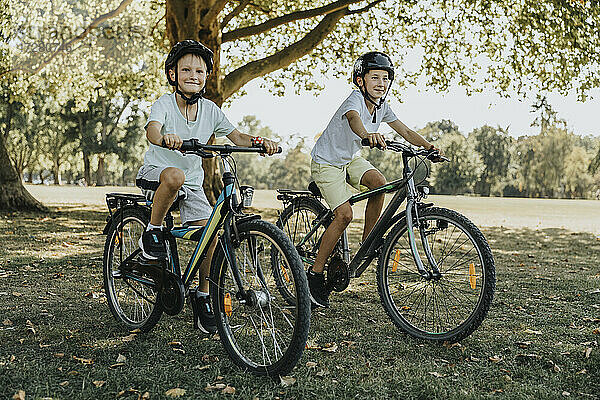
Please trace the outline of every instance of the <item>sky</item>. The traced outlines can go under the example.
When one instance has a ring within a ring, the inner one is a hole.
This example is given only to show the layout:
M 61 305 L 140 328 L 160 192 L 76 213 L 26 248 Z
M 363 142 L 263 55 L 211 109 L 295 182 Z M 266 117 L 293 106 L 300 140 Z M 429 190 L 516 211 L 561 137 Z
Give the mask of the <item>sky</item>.
M 515 137 L 540 133 L 538 128 L 529 126 L 535 117 L 530 111 L 535 98 L 520 101 L 515 98 L 503 98 L 491 93 L 479 93 L 468 96 L 461 87 L 453 87 L 446 94 L 415 88 L 409 89 L 402 93 L 402 103 L 392 96 L 388 96 L 392 108 L 400 120 L 413 129 L 423 128 L 427 122 L 450 118 L 457 125 L 462 133 L 467 134 L 476 128 L 486 124 L 493 126 L 508 127 L 509 134 Z M 258 80 L 252 81 L 244 87 L 248 94 L 229 103 L 222 108 L 231 122 L 236 124 L 246 115 L 254 115 L 261 121 L 263 126 L 268 126 L 275 132 L 284 137 L 296 135 L 312 138 L 324 129 L 337 109 L 353 88 L 349 82 L 343 79 L 325 81 L 325 89 L 316 97 L 312 94 L 295 95 L 291 88 L 285 96 L 279 97 L 271 94 L 265 89 L 260 89 Z M 600 127 L 598 123 L 600 111 L 600 90 L 595 90 L 585 103 L 578 102 L 576 95 L 563 96 L 556 94 L 547 95 L 549 103 L 558 113 L 558 117 L 567 121 L 568 128 L 576 134 L 600 136 Z M 392 130 L 383 123 L 379 132 L 384 134 Z

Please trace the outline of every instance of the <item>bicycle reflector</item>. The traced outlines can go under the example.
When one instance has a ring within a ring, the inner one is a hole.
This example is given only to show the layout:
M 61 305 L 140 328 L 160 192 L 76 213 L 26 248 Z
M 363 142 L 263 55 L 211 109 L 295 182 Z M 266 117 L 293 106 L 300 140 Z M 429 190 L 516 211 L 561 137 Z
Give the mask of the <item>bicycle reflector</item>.
M 283 273 L 284 279 L 287 281 L 285 282 L 290 282 L 290 279 L 288 274 L 286 270 L 284 265 L 282 263 L 280 266 Z
M 401 254 L 401 252 L 398 248 L 397 250 L 395 250 L 394 258 L 392 264 L 392 272 L 396 272 L 399 262 Z
M 224 305 L 224 310 L 227 316 L 231 316 L 232 312 L 232 302 L 230 293 L 225 293 L 223 301 Z
M 473 263 L 470 263 L 469 266 L 469 282 L 472 290 L 476 289 L 476 280 L 475 267 Z

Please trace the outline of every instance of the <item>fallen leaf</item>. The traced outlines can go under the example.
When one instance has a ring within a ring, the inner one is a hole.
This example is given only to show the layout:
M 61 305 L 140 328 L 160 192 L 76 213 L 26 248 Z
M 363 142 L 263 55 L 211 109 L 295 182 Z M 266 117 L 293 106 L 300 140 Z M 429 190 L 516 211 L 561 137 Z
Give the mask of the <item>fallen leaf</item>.
M 566 391 L 564 391 L 563 390 L 562 395 L 566 397 L 570 396 L 570 393 Z
M 125 356 L 121 354 L 119 354 L 116 360 L 117 363 L 123 363 L 127 360 L 126 356 Z
M 209 384 L 208 383 L 204 390 L 206 391 L 221 390 L 225 389 L 227 386 L 228 385 L 222 383 L 218 383 L 213 385 Z
M 7 319 L 4 319 L 2 323 L 4 326 L 8 326 L 12 325 L 12 321 L 10 319 L 6 318 Z
M 103 381 L 98 380 L 91 382 L 95 385 L 94 386 L 98 388 L 103 386 L 106 382 L 107 381 Z
M 322 349 L 322 351 L 330 352 L 332 353 L 337 351 L 338 347 L 339 346 L 335 343 L 330 343 L 332 344 L 327 344 L 325 348 L 324 346 Z
M 93 360 L 92 359 L 88 359 L 82 358 L 75 356 L 73 356 L 73 359 L 81 362 L 82 364 L 87 365 L 93 364 Z
M 65 387 L 69 385 L 69 381 L 64 381 L 58 384 L 62 387 Z
M 144 392 L 141 397 L 140 400 L 149 400 L 150 398 L 150 393 L 148 392 Z
M 577 375 L 582 374 L 587 374 L 587 370 L 585 369 L 583 369 L 579 371 L 575 374 Z
M 597 328 L 593 330 L 592 333 L 595 334 L 600 334 L 600 328 Z
M 542 335 L 542 332 L 540 331 L 528 329 L 526 329 L 525 328 L 524 333 L 529 334 Z
M 493 355 L 495 356 L 491 356 L 490 355 L 489 360 L 495 363 L 497 363 L 503 360 L 503 357 L 502 357 L 498 355 Z
M 15 400 L 25 400 L 25 391 L 21 390 L 20 390 L 12 396 L 12 399 Z
M 65 356 L 65 354 L 63 353 L 56 353 L 55 352 L 54 357 L 59 358 L 61 358 Z
M 133 388 L 128 388 L 130 389 L 120 391 L 117 395 L 117 397 L 119 397 L 123 396 L 127 394 L 132 394 L 139 393 L 139 390 L 137 390 Z
M 12 292 L 12 295 L 16 297 L 21 297 L 22 295 L 22 293 L 16 292 Z
M 433 371 L 432 372 L 428 372 L 429 374 L 434 376 L 438 378 L 441 378 L 446 376 L 446 375 Z
M 586 347 L 584 354 L 585 354 L 585 358 L 589 358 L 591 354 L 592 350 L 591 346 L 590 348 L 589 346 L 587 349 Z
M 222 391 L 221 393 L 224 394 L 235 394 L 236 389 L 234 387 L 230 386 L 226 386 Z
M 34 334 L 36 333 L 34 325 L 30 320 L 28 320 L 26 321 L 27 329 Z
M 121 338 L 122 341 L 125 342 L 133 341 L 136 337 L 138 335 L 134 334 L 131 334 Z
M 173 388 L 166 391 L 165 394 L 168 397 L 180 397 L 184 395 L 185 395 L 186 392 L 185 389 L 179 388 Z
M 109 368 L 114 369 L 118 367 L 126 365 L 123 363 L 116 363 L 111 365 L 110 364 Z
M 521 341 L 519 342 L 514 342 L 516 343 L 514 344 L 523 349 L 527 347 L 533 343 L 530 341 Z
M 193 368 L 201 371 L 202 370 L 204 370 L 210 368 L 210 365 L 206 365 L 202 366 L 198 365 Z
M 325 370 L 322 370 L 316 373 L 317 376 L 322 378 L 328 374 L 329 373 Z
M 540 360 L 541 358 L 542 357 L 536 354 L 519 354 L 515 356 L 515 360 L 523 362 L 526 362 L 536 360 Z
M 290 376 L 280 376 L 280 378 L 281 386 L 288 387 L 293 385 L 296 383 L 296 379 L 294 377 Z
M 306 367 L 311 368 L 313 368 L 317 366 L 317 363 L 315 362 L 309 361 L 306 363 Z

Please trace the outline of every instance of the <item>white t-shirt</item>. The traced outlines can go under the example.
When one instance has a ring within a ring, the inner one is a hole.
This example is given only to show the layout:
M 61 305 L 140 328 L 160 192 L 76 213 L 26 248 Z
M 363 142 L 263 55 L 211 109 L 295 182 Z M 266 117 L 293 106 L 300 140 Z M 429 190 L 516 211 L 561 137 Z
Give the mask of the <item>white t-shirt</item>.
M 336 166 L 342 166 L 347 164 L 355 158 L 362 148 L 361 139 L 358 135 L 353 132 L 345 115 L 347 112 L 352 110 L 357 111 L 366 130 L 370 133 L 378 131 L 379 125 L 383 122 L 392 122 L 398 119 L 386 101 L 376 112 L 376 116 L 375 123 L 373 123 L 373 114 L 369 113 L 363 96 L 359 90 L 354 90 L 342 104 L 332 118 L 324 131 L 315 144 L 311 152 L 311 157 L 315 162 L 323 164 L 328 164 Z
M 223 112 L 214 102 L 203 98 L 198 101 L 198 109 L 195 121 L 188 121 L 178 108 L 174 93 L 162 95 L 152 106 L 146 126 L 152 121 L 156 121 L 162 124 L 161 135 L 176 134 L 183 140 L 194 138 L 198 139 L 202 143 L 207 143 L 213 133 L 218 137 L 226 136 L 232 132 L 235 128 L 228 120 Z M 184 155 L 180 152 L 157 146 L 151 143 L 144 159 L 144 165 L 176 167 L 181 169 L 185 174 L 185 184 L 190 187 L 196 189 L 202 188 L 204 174 L 201 157 L 193 155 Z

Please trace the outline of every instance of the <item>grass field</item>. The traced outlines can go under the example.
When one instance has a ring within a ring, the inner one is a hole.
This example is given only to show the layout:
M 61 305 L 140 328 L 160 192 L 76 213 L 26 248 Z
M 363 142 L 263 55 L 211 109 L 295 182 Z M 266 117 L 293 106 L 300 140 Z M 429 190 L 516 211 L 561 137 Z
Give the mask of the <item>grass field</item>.
M 149 334 L 130 334 L 113 320 L 103 295 L 101 263 L 106 210 L 102 205 L 104 189 L 28 187 L 34 195 L 51 205 L 53 211 L 47 215 L 27 213 L 0 213 L 0 398 L 9 398 L 23 390 L 27 398 L 80 399 L 107 399 L 168 398 L 169 389 L 185 389 L 184 398 L 232 398 L 255 399 L 287 398 L 326 399 L 353 398 L 476 399 L 486 397 L 519 399 L 600 398 L 600 239 L 600 202 L 431 196 L 433 202 L 462 211 L 483 228 L 497 262 L 497 293 L 487 318 L 477 331 L 458 345 L 444 346 L 413 339 L 394 328 L 380 305 L 373 266 L 343 292 L 332 294 L 332 308 L 312 313 L 309 347 L 292 373 L 295 383 L 288 386 L 244 373 L 231 364 L 218 340 L 193 331 L 189 307 L 176 317 L 164 317 Z M 255 204 L 268 220 L 276 216 L 271 193 L 259 192 Z M 360 233 L 362 213 L 357 207 L 350 235 L 355 243 Z M 235 388 L 234 395 L 204 388 L 218 382 Z

